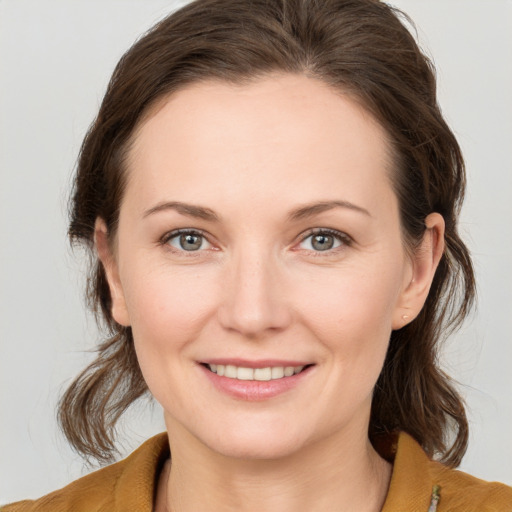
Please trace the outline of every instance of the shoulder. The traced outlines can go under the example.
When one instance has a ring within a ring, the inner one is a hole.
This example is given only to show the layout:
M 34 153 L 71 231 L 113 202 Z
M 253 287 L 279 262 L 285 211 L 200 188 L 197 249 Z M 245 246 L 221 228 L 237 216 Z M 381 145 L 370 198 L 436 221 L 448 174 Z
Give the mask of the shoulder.
M 426 512 L 433 510 L 440 512 L 512 512 L 512 488 L 500 483 L 481 480 L 461 471 L 449 468 L 437 462 L 430 460 L 416 441 L 409 435 L 401 433 L 398 439 L 391 482 L 383 512 Z M 429 508 L 433 501 L 433 490 L 435 486 L 438 490 L 439 498 L 437 508 Z
M 87 510 L 93 512 L 104 510 L 113 510 L 114 489 L 119 477 L 122 473 L 123 461 L 89 474 L 75 481 L 61 489 L 34 500 L 26 500 L 10 504 L 0 508 L 0 512 L 30 512 L 34 511 L 49 512 L 61 512 L 73 510 L 79 512 Z
M 139 510 L 143 512 L 152 510 L 155 484 L 160 468 L 169 454 L 166 433 L 154 437 L 147 441 L 125 459 L 83 477 L 61 489 L 35 500 L 25 500 L 0 507 L 0 512 L 70 512 L 113 512 L 119 510 Z

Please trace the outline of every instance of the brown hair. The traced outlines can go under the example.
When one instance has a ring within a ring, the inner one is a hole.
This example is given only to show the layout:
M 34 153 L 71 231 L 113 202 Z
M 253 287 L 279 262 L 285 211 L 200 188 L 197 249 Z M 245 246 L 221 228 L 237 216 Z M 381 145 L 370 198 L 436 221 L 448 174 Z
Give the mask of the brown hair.
M 99 346 L 97 359 L 78 376 L 60 401 L 59 418 L 67 438 L 80 453 L 109 461 L 114 450 L 115 423 L 131 403 L 147 391 L 135 354 L 131 330 L 116 324 L 111 315 L 111 300 L 104 270 L 94 254 L 93 240 L 95 221 L 99 216 L 106 222 L 110 238 L 114 237 L 124 185 L 123 161 L 132 137 L 146 112 L 156 101 L 195 81 L 218 79 L 239 84 L 273 72 L 300 73 L 320 80 L 358 100 L 387 130 L 395 157 L 394 187 L 398 196 L 405 242 L 412 251 L 425 231 L 424 219 L 430 212 L 440 212 L 446 222 L 446 247 L 424 308 L 414 322 L 392 333 L 386 361 L 374 391 L 369 431 L 370 438 L 399 429 L 411 434 L 428 453 L 451 465 L 458 465 L 467 446 L 468 427 L 463 404 L 449 378 L 439 368 L 437 358 L 439 341 L 462 322 L 474 299 L 474 278 L 470 257 L 457 232 L 457 221 L 465 186 L 464 164 L 459 146 L 437 106 L 435 73 L 429 59 L 422 53 L 404 23 L 406 15 L 377 0 L 196 0 L 158 23 L 126 52 L 116 67 L 97 116 L 81 147 L 72 199 L 69 234 L 72 242 L 86 243 L 93 258 L 88 287 L 89 302 L 108 331 L 109 338 Z

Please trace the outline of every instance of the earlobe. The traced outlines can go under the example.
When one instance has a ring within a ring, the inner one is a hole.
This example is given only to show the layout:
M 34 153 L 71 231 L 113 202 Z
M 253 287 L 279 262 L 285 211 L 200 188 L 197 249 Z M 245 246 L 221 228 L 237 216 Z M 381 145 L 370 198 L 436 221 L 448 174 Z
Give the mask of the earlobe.
M 399 329 L 411 322 L 418 316 L 428 296 L 435 273 L 444 252 L 444 235 L 445 225 L 443 217 L 438 213 L 431 213 L 426 217 L 425 222 L 426 227 L 423 238 L 420 245 L 415 251 L 411 258 L 412 266 L 412 275 L 402 290 L 395 312 L 392 326 L 393 330 Z
M 108 240 L 108 229 L 103 219 L 97 218 L 95 224 L 94 240 L 97 253 L 105 272 L 109 287 L 111 298 L 111 312 L 112 316 L 116 322 L 124 326 L 129 326 L 130 323 L 122 286 L 119 275 L 118 266 Z

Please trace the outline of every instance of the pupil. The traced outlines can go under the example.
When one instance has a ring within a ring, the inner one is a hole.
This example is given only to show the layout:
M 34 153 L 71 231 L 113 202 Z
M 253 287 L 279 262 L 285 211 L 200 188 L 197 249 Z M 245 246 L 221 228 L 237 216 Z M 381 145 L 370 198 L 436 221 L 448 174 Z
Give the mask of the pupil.
M 312 244 L 315 249 L 322 251 L 328 250 L 332 248 L 333 244 L 333 237 L 330 235 L 315 235 L 313 239 L 313 243 Z
M 192 250 L 199 249 L 201 245 L 201 240 L 199 236 L 197 235 L 187 234 L 185 234 L 180 236 L 180 244 L 184 250 Z

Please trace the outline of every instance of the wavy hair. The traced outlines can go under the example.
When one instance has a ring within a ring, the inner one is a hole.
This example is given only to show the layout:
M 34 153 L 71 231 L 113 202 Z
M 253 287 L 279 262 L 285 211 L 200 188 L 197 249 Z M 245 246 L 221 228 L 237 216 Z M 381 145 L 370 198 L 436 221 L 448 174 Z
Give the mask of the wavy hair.
M 190 84 L 213 78 L 240 85 L 273 72 L 302 74 L 318 79 L 358 101 L 387 130 L 394 157 L 393 185 L 398 198 L 405 243 L 412 251 L 424 234 L 426 215 L 439 211 L 446 223 L 446 247 L 424 307 L 415 321 L 392 333 L 387 356 L 374 391 L 369 429 L 370 440 L 383 433 L 404 430 L 413 436 L 429 454 L 452 466 L 458 465 L 467 446 L 468 428 L 464 405 L 451 380 L 438 366 L 439 342 L 465 318 L 471 307 L 475 292 L 474 276 L 469 252 L 457 233 L 457 223 L 465 187 L 464 161 L 456 138 L 446 123 L 437 104 L 435 71 L 430 61 L 419 48 L 407 26 L 413 26 L 405 14 L 378 0 L 196 0 L 160 21 L 127 51 L 116 67 L 98 113 L 81 146 L 71 200 L 69 236 L 73 244 L 84 244 L 91 252 L 92 261 L 87 290 L 89 302 L 105 330 L 106 340 L 97 348 L 97 357 L 74 381 L 61 399 L 58 416 L 66 437 L 80 453 L 107 462 L 115 451 L 115 428 L 117 420 L 133 401 L 148 392 L 137 362 L 131 330 L 117 324 L 111 316 L 111 298 L 104 270 L 94 253 L 94 226 L 98 216 L 106 222 L 110 238 L 115 237 L 120 205 L 125 185 L 125 156 L 138 126 L 155 102 Z

